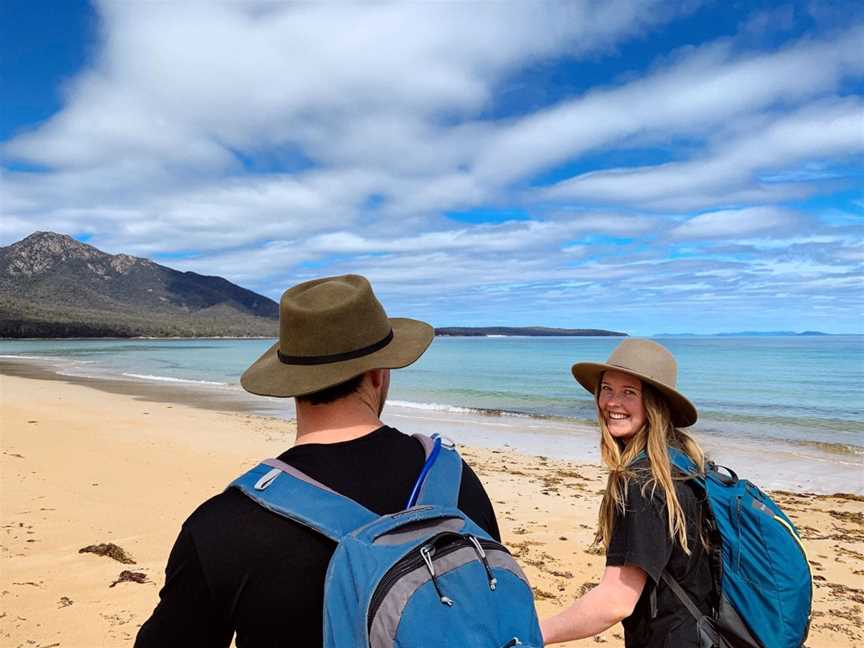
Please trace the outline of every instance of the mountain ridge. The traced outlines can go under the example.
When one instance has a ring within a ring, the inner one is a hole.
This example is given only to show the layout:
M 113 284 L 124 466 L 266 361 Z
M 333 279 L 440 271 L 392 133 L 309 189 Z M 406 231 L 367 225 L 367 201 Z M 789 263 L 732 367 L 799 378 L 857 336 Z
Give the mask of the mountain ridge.
M 273 300 L 236 285 L 221 277 L 178 271 L 146 259 L 125 254 L 111 255 L 67 235 L 50 232 L 37 232 L 0 250 L 0 337 L 136 337 L 275 336 L 278 330 L 278 304 Z

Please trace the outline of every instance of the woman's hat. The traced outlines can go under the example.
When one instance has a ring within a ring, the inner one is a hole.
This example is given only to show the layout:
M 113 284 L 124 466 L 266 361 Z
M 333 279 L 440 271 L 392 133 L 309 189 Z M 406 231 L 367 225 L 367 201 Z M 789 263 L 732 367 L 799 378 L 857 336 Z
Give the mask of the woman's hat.
M 610 370 L 621 371 L 634 376 L 656 388 L 666 397 L 670 408 L 673 424 L 677 427 L 686 427 L 694 424 L 698 416 L 695 406 L 682 394 L 676 390 L 677 374 L 677 363 L 669 350 L 654 341 L 641 339 L 625 339 L 615 348 L 605 364 L 584 362 L 573 364 L 572 369 L 573 375 L 580 384 L 592 394 L 596 394 L 597 385 L 603 373 Z
M 339 384 L 372 369 L 405 367 L 418 359 L 433 340 L 434 330 L 428 323 L 406 318 L 388 318 L 366 278 L 358 275 L 345 275 L 312 280 L 285 290 L 281 298 L 279 318 L 279 341 L 270 348 L 242 374 L 241 383 L 244 389 L 254 394 L 281 397 L 302 396 Z

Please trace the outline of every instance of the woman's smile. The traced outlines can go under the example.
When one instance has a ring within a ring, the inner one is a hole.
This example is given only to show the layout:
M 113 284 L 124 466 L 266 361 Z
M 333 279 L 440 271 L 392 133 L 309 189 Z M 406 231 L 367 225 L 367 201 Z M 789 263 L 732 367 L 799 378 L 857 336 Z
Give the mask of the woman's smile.
M 642 398 L 642 385 L 640 380 L 627 373 L 609 370 L 605 372 L 602 379 L 598 399 L 599 408 L 609 431 L 616 438 L 628 438 L 640 430 L 645 422 L 645 411 Z

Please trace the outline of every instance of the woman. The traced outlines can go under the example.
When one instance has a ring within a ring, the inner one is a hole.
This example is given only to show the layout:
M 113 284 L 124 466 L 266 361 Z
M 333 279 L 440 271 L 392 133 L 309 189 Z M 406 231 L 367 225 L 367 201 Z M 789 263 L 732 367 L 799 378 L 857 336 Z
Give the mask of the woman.
M 661 345 L 647 340 L 627 339 L 617 346 L 606 363 L 576 363 L 572 368 L 573 376 L 595 397 L 601 434 L 601 457 L 610 471 L 600 510 L 596 538 L 606 550 L 606 567 L 600 583 L 565 610 L 541 623 L 546 645 L 596 635 L 623 620 L 626 647 L 648 648 L 697 648 L 701 646 L 695 618 L 662 580 L 664 570 L 684 588 L 703 613 L 710 613 L 713 596 L 713 582 L 702 529 L 702 507 L 696 491 L 669 465 L 668 446 L 684 450 L 702 470 L 705 455 L 693 439 L 680 429 L 694 424 L 697 418 L 696 408 L 676 388 L 677 365 L 671 353 Z

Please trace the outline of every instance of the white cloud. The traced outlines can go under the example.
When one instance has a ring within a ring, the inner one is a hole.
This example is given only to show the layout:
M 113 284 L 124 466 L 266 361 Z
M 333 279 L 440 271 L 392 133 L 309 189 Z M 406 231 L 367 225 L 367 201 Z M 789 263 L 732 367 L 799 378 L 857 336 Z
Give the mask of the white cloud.
M 180 165 L 215 171 L 229 167 L 234 162 L 229 151 L 217 141 L 201 136 L 195 129 L 176 119 L 157 104 L 142 95 L 142 89 L 131 86 L 122 86 L 96 72 L 78 81 L 69 106 L 36 130 L 19 136 L 3 148 L 7 156 L 56 168 L 84 169 L 96 166 L 134 163 L 141 164 L 147 160 L 158 160 L 161 166 Z
M 474 254 L 486 252 L 520 251 L 524 252 L 536 247 L 560 244 L 575 236 L 589 233 L 612 234 L 643 232 L 651 228 L 651 220 L 609 215 L 590 214 L 581 217 L 548 221 L 512 221 L 494 225 L 484 224 L 470 228 L 464 228 L 436 231 L 405 237 L 381 237 L 367 238 L 348 232 L 340 232 L 324 234 L 309 239 L 305 244 L 307 248 L 327 253 L 360 253 L 400 252 L 411 253 L 432 250 L 466 250 Z
M 404 156 L 407 143 L 431 142 L 432 124 L 423 121 L 443 111 L 457 114 L 480 110 L 491 100 L 493 84 L 504 75 L 532 61 L 555 54 L 579 54 L 602 47 L 670 13 L 650 2 L 602 2 L 523 4 L 384 3 L 342 4 L 257 4 L 240 2 L 120 3 L 107 0 L 99 4 L 106 40 L 96 65 L 71 87 L 68 106 L 47 124 L 10 142 L 7 153 L 32 162 L 62 167 L 114 163 L 119 156 L 150 157 L 193 164 L 224 164 L 232 148 L 250 150 L 294 143 L 303 146 L 307 155 L 316 160 L 365 162 L 377 143 Z M 412 153 L 425 154 L 419 145 Z
M 220 180 L 206 179 L 184 185 L 175 181 L 150 192 L 146 186 L 128 194 L 111 185 L 101 186 L 96 182 L 83 196 L 75 194 L 75 189 L 101 176 L 95 172 L 23 177 L 14 174 L 7 178 L 4 189 L 30 205 L 17 222 L 28 223 L 26 214 L 36 212 L 42 229 L 72 233 L 93 233 L 93 243 L 109 250 L 148 255 L 187 249 L 210 250 L 236 247 L 257 241 L 293 237 L 297 235 L 350 227 L 357 217 L 357 205 L 385 181 L 378 175 L 350 170 L 309 173 L 294 176 L 287 175 L 253 176 Z M 33 222 L 22 234 L 31 233 Z
M 488 107 L 498 82 L 532 62 L 557 55 L 577 56 L 604 48 L 673 14 L 660 3 L 622 1 L 610 2 L 474 5 L 437 3 L 293 4 L 243 2 L 121 3 L 106 1 L 99 4 L 104 41 L 92 66 L 68 86 L 66 107 L 46 122 L 4 144 L 5 157 L 51 168 L 50 172 L 10 173 L 4 183 L 4 218 L 40 220 L 42 228 L 98 233 L 93 242 L 145 255 L 187 248 L 219 249 L 259 241 L 352 226 L 369 198 L 381 199 L 380 215 L 398 223 L 499 198 L 470 173 L 470 165 L 495 124 L 473 121 L 469 116 Z M 299 171 L 274 178 L 248 176 L 240 158 L 296 158 Z M 68 219 L 69 209 L 90 211 L 86 217 Z M 128 223 L 118 227 L 119 214 Z
M 666 141 L 675 134 L 690 134 L 780 102 L 800 101 L 836 89 L 843 77 L 864 75 L 864 59 L 861 55 L 864 28 L 858 27 L 831 41 L 814 42 L 807 40 L 773 53 L 736 56 L 728 42 L 681 51 L 679 62 L 659 69 L 652 75 L 616 88 L 591 91 L 581 98 L 570 100 L 517 121 L 501 131 L 483 151 L 476 165 L 477 176 L 498 183 L 524 176 L 600 147 L 618 144 L 632 136 L 653 134 Z
M 315 234 L 313 228 L 291 232 L 282 231 L 280 240 L 253 246 L 246 244 L 241 248 L 226 252 L 201 253 L 192 258 L 171 261 L 168 265 L 183 270 L 202 272 L 215 267 L 235 281 L 261 281 L 265 278 L 288 274 L 296 264 L 348 257 L 350 261 L 332 261 L 331 272 L 351 271 L 351 266 L 379 268 L 383 265 L 399 265 L 398 275 L 405 282 L 416 272 L 428 274 L 432 267 L 421 263 L 416 270 L 406 271 L 401 263 L 413 264 L 417 258 L 448 257 L 448 268 L 459 268 L 458 256 L 467 256 L 487 274 L 490 265 L 501 265 L 503 254 L 507 254 L 511 263 L 523 263 L 537 267 L 545 280 L 560 271 L 554 264 L 534 258 L 539 251 L 545 251 L 551 260 L 560 250 L 570 259 L 579 257 L 588 247 L 568 244 L 574 237 L 590 234 L 622 234 L 637 235 L 653 228 L 653 220 L 611 214 L 585 214 L 578 217 L 548 221 L 518 221 L 413 233 L 411 227 L 388 226 L 383 232 L 379 223 L 353 224 L 353 231 L 329 225 L 325 233 Z M 242 237 L 235 237 L 236 245 L 243 244 Z M 435 266 L 435 273 L 442 273 L 443 268 Z M 138 233 L 139 238 L 144 238 L 146 233 Z M 467 281 L 467 275 L 462 275 L 462 281 Z
M 808 106 L 792 114 L 775 117 L 754 130 L 738 134 L 732 141 L 721 142 L 707 155 L 686 161 L 643 167 L 614 169 L 587 173 L 561 182 L 541 192 L 546 198 L 572 200 L 576 198 L 613 203 L 633 203 L 658 208 L 678 206 L 692 208 L 705 204 L 732 204 L 746 199 L 757 202 L 788 197 L 787 185 L 753 184 L 756 172 L 784 169 L 802 160 L 844 156 L 864 152 L 864 102 L 851 99 L 828 100 Z M 802 188 L 792 185 L 792 195 L 800 192 Z
M 776 276 L 787 276 L 799 281 L 803 279 L 816 279 L 820 281 L 829 281 L 834 282 L 841 281 L 853 285 L 856 279 L 860 282 L 860 277 L 851 276 L 837 277 L 836 275 L 849 273 L 855 270 L 855 265 L 839 264 L 822 264 L 806 259 L 785 260 L 781 259 L 773 259 L 769 260 L 759 260 L 753 264 L 755 272 Z
M 737 210 L 726 210 L 704 213 L 688 220 L 671 231 L 672 237 L 680 239 L 705 239 L 720 238 L 733 239 L 759 232 L 772 231 L 782 235 L 787 231 L 790 226 L 797 224 L 796 216 L 785 211 L 769 207 L 754 207 Z

